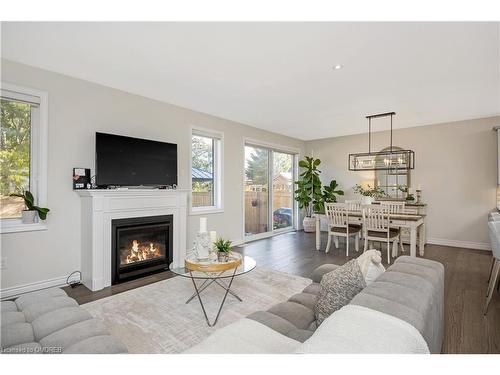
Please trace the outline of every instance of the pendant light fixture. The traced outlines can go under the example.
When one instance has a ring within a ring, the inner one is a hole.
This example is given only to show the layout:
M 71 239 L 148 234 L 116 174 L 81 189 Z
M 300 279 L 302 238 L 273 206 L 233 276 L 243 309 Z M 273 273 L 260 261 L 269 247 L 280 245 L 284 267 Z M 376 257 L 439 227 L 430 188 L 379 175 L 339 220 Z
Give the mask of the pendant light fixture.
M 354 171 L 384 170 L 389 171 L 405 170 L 414 169 L 415 157 L 414 151 L 410 150 L 393 150 L 393 116 L 397 113 L 393 112 L 365 116 L 367 117 L 369 126 L 368 153 L 359 153 L 349 154 L 349 170 Z M 390 146 L 389 151 L 371 152 L 371 121 L 375 118 L 381 118 L 383 117 L 390 117 Z

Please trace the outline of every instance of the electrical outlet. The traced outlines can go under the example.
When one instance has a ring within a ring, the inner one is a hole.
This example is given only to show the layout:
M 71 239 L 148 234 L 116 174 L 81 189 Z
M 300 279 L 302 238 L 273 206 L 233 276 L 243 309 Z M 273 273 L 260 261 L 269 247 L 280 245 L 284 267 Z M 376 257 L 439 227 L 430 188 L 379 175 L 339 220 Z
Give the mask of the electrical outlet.
M 0 260 L 0 269 L 2 269 L 2 270 L 7 268 L 6 264 L 7 260 L 7 258 L 3 257 Z

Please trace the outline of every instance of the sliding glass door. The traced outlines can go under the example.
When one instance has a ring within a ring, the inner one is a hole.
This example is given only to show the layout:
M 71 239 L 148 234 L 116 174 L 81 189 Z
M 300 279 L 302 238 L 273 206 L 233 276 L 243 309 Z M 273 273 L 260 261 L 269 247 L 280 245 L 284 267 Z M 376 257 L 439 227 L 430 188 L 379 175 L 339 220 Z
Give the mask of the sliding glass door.
M 293 229 L 295 220 L 295 206 L 293 197 L 295 161 L 295 155 L 265 147 L 248 144 L 245 147 L 245 190 L 244 194 L 245 224 L 245 236 L 249 239 L 269 236 L 275 232 Z

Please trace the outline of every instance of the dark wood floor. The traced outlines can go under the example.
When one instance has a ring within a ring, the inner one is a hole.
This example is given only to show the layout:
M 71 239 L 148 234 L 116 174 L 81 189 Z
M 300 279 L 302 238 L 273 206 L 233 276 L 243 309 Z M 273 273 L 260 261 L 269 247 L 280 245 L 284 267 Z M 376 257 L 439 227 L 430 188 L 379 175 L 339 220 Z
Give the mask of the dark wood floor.
M 445 334 L 443 348 L 443 353 L 500 353 L 500 293 L 496 292 L 486 317 L 482 312 L 484 306 L 491 256 L 489 252 L 434 245 L 426 245 L 424 257 L 441 262 L 445 267 Z M 345 255 L 345 246 L 341 241 L 340 250 L 332 248 L 329 254 L 314 249 L 314 235 L 301 232 L 294 232 L 250 243 L 240 247 L 235 247 L 234 250 L 253 257 L 260 266 L 306 277 L 319 265 L 327 263 L 342 264 L 356 256 L 354 250 L 348 259 Z M 172 277 L 171 272 L 163 272 L 137 280 L 113 286 L 97 292 L 91 292 L 82 285 L 74 289 L 66 288 L 67 293 L 81 304 Z M 326 235 L 323 235 L 323 244 L 326 244 Z

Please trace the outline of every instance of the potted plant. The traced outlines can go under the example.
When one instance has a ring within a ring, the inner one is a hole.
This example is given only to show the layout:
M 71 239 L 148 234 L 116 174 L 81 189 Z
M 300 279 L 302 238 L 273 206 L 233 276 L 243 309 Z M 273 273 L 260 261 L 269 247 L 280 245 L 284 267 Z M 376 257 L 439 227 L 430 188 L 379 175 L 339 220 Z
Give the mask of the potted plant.
M 325 210 L 324 205 L 326 203 L 333 203 L 337 202 L 337 196 L 344 195 L 344 191 L 339 189 L 338 190 L 339 186 L 336 180 L 332 180 L 329 185 L 323 186 L 322 197 L 321 201 L 317 205 L 315 208 L 315 212 L 319 212 L 324 213 Z
M 24 190 L 20 193 L 16 193 L 10 194 L 10 196 L 23 198 L 26 208 L 27 209 L 22 211 L 22 223 L 27 224 L 33 224 L 36 220 L 36 216 L 38 213 L 38 217 L 42 220 L 45 220 L 48 212 L 51 211 L 47 208 L 43 208 L 35 205 L 34 202 L 34 197 L 32 193 L 28 190 Z
M 398 185 L 398 190 L 405 194 L 405 200 L 408 202 L 413 202 L 415 199 L 414 195 L 411 193 L 410 192 L 409 187 L 404 185 Z
M 218 238 L 214 243 L 214 245 L 217 250 L 218 251 L 217 256 L 219 262 L 227 262 L 229 258 L 230 250 L 232 243 L 230 240 L 225 240 L 221 238 Z
M 382 188 L 378 187 L 374 187 L 372 188 L 369 184 L 365 189 L 362 185 L 356 184 L 354 188 L 353 187 L 354 192 L 360 194 L 362 197 L 362 204 L 372 204 L 375 199 L 384 197 L 386 194 Z
M 314 211 L 321 209 L 322 191 L 321 181 L 318 175 L 322 172 L 318 168 L 321 162 L 319 159 L 315 159 L 312 157 L 305 156 L 305 160 L 299 160 L 299 167 L 305 170 L 299 175 L 299 179 L 295 183 L 297 187 L 294 198 L 298 203 L 300 209 L 305 209 L 305 216 L 303 220 L 303 227 L 305 232 L 315 232 L 315 220 L 312 216 Z

